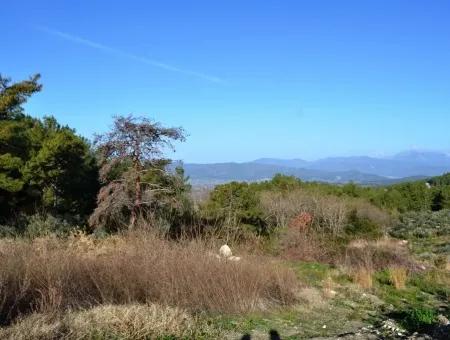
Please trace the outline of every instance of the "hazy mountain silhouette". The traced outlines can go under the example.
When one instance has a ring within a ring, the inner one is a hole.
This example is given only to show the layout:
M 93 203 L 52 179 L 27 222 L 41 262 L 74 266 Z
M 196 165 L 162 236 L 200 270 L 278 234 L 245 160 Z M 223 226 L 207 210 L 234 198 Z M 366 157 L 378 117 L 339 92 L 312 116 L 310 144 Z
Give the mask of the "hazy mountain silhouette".
M 259 164 L 261 163 L 318 170 L 331 172 L 354 171 L 391 178 L 399 178 L 415 176 L 435 176 L 450 171 L 450 155 L 440 152 L 416 151 L 406 151 L 388 158 L 377 158 L 365 156 L 347 157 L 331 157 L 309 162 L 305 161 L 301 162 L 297 159 L 291 160 L 269 159 L 257 160 L 253 162 Z M 295 164 L 302 164 L 298 166 Z
M 319 181 L 335 183 L 346 183 L 351 181 L 363 184 L 385 184 L 440 175 L 450 171 L 450 156 L 442 152 L 416 151 L 405 151 L 391 157 L 379 158 L 364 156 L 340 157 L 332 157 L 311 161 L 307 161 L 299 158 L 293 159 L 262 158 L 251 162 L 237 163 L 232 162 L 224 163 L 200 164 L 188 163 L 184 165 L 186 173 L 194 184 L 216 184 L 234 180 L 239 181 L 256 181 L 269 179 L 278 173 L 295 176 L 307 181 Z

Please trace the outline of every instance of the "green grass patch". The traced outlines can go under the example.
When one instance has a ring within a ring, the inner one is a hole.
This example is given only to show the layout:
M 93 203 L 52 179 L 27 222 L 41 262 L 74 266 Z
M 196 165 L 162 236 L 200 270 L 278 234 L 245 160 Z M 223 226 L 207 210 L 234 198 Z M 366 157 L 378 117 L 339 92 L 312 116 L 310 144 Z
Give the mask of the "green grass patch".
M 308 285 L 315 286 L 319 285 L 326 279 L 330 276 L 333 268 L 327 264 L 312 262 L 292 262 L 292 267 L 300 280 Z

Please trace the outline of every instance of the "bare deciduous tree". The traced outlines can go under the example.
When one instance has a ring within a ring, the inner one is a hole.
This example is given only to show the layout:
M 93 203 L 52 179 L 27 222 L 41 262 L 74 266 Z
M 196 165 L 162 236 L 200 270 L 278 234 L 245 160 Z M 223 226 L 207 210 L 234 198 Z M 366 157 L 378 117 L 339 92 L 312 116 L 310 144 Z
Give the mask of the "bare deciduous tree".
M 97 135 L 95 139 L 94 144 L 98 149 L 101 159 L 101 168 L 100 175 L 105 182 L 110 172 L 114 167 L 126 164 L 132 165 L 127 172 L 127 176 L 131 176 L 134 188 L 132 189 L 134 198 L 131 204 L 130 227 L 134 227 L 141 210 L 143 191 L 143 185 L 142 178 L 144 173 L 150 169 L 156 170 L 160 170 L 158 165 L 161 158 L 163 149 L 167 147 L 174 150 L 173 141 L 185 141 L 185 136 L 183 128 L 167 128 L 158 123 L 142 117 L 137 118 L 130 115 L 128 116 L 119 116 L 115 117 L 114 124 L 111 131 L 102 135 Z M 126 179 L 122 177 L 112 182 L 122 182 Z M 164 190 L 164 188 L 156 188 L 153 190 Z

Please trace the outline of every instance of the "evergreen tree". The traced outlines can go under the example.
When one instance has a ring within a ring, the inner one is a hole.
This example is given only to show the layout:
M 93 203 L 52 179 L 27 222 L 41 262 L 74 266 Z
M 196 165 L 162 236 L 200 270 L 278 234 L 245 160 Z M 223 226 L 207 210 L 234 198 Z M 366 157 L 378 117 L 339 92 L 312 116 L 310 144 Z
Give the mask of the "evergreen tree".
M 74 214 L 81 217 L 89 214 L 94 207 L 96 193 L 98 189 L 98 174 L 95 159 L 86 140 L 76 135 L 75 131 L 65 126 L 60 126 L 54 118 L 48 117 L 41 120 L 34 118 L 25 114 L 22 106 L 31 95 L 41 90 L 42 86 L 38 83 L 39 74 L 29 80 L 11 84 L 9 79 L 0 77 L 0 213 L 2 218 L 6 219 L 18 213 L 33 213 L 37 209 L 42 209 L 55 214 Z
M 99 192 L 97 209 L 91 217 L 89 222 L 94 226 L 105 226 L 109 224 L 115 224 L 119 220 L 123 226 L 124 215 L 130 215 L 128 226 L 132 228 L 136 225 L 137 218 L 143 214 L 143 208 L 151 205 L 148 200 L 144 200 L 144 194 L 153 195 L 164 192 L 171 192 L 172 188 L 155 182 L 149 182 L 145 180 L 146 176 L 156 173 L 164 175 L 166 170 L 164 162 L 161 158 L 163 147 L 173 148 L 172 141 L 184 141 L 184 131 L 180 128 L 167 128 L 146 118 L 136 118 L 131 116 L 120 116 L 115 118 L 113 129 L 106 134 L 97 136 L 95 141 L 101 161 L 101 173 L 104 186 Z

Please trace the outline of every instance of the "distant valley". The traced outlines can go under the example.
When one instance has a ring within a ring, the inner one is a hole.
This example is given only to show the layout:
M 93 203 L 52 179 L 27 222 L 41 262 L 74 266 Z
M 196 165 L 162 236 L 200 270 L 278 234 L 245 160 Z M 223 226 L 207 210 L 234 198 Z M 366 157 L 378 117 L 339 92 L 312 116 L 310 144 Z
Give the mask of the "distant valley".
M 186 175 L 190 177 L 191 183 L 195 185 L 210 185 L 233 181 L 258 181 L 269 179 L 278 173 L 295 176 L 306 181 L 317 181 L 335 183 L 344 183 L 353 182 L 368 185 L 382 185 L 440 175 L 450 171 L 450 156 L 442 152 L 416 151 L 406 151 L 391 157 L 379 158 L 365 156 L 351 157 L 336 157 L 320 159 L 315 161 L 308 161 L 300 159 L 292 159 L 262 158 L 250 162 L 238 163 L 233 162 L 223 163 L 202 164 L 188 163 L 184 164 Z

